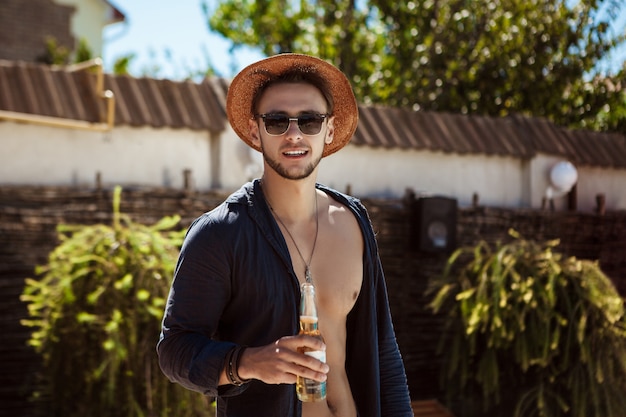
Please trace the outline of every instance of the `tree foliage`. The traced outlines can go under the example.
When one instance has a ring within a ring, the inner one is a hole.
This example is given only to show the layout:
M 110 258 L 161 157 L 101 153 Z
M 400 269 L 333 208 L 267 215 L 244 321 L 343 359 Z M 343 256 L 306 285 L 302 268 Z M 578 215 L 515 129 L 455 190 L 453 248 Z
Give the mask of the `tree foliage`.
M 211 28 L 239 45 L 258 46 L 268 55 L 289 51 L 313 54 L 333 62 L 350 77 L 359 101 L 420 109 L 501 116 L 517 113 L 546 117 L 561 125 L 614 131 L 624 124 L 626 68 L 609 76 L 595 74 L 598 65 L 607 54 L 626 41 L 626 33 L 615 33 L 609 24 L 617 18 L 621 3 L 617 0 L 570 1 L 566 0 L 437 0 L 394 2 L 379 0 L 254 1 L 250 0 L 222 0 L 212 10 L 205 1 L 204 6 Z
M 357 8 L 354 0 L 324 0 L 295 2 L 288 0 L 270 1 L 232 0 L 221 2 L 213 13 L 205 1 L 204 6 L 205 14 L 210 15 L 209 26 L 231 40 L 236 47 L 241 45 L 258 46 L 267 56 L 285 52 L 297 52 L 315 55 L 331 61 L 345 72 L 352 81 L 357 96 L 364 100 L 376 90 L 370 87 L 369 77 L 381 71 L 381 54 L 385 46 L 384 28 L 378 17 L 375 9 Z
M 49 255 L 48 263 L 37 268 L 38 279 L 28 279 L 21 299 L 27 303 L 29 317 L 22 323 L 33 329 L 29 342 L 41 356 L 44 364 L 42 383 L 33 394 L 46 408 L 45 415 L 53 417 L 95 417 L 192 416 L 196 417 L 213 415 L 213 411 L 204 397 L 169 382 L 159 369 L 155 346 L 158 339 L 162 314 L 178 251 L 185 231 L 167 231 L 179 223 L 179 217 L 165 217 L 155 225 L 147 226 L 135 223 L 119 212 L 121 188 L 115 191 L 113 225 L 62 225 L 58 227 L 60 243 Z
M 493 247 L 484 242 L 474 247 L 458 249 L 450 258 L 444 274 L 432 282 L 432 309 L 447 318 L 441 342 L 443 386 L 452 398 L 475 399 L 479 404 L 478 415 L 523 417 L 618 417 L 623 415 L 626 405 L 626 317 L 623 300 L 610 280 L 595 262 L 563 256 L 555 250 L 558 241 L 539 243 L 519 238 Z

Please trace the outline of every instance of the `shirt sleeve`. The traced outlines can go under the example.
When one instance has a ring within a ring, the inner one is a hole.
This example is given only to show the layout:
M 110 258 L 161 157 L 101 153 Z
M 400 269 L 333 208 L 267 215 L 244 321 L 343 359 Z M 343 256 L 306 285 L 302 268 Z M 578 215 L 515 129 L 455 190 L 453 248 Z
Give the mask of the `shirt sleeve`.
M 401 355 L 393 326 L 384 274 L 375 235 L 367 212 L 363 206 L 364 216 L 369 225 L 367 238 L 372 252 L 369 261 L 373 268 L 374 280 L 374 298 L 377 324 L 380 392 L 381 417 L 413 417 L 410 397 L 404 364 Z
M 393 328 L 385 282 L 380 262 L 378 259 L 377 278 L 378 283 L 376 292 L 379 334 L 380 387 L 381 403 L 381 416 L 386 417 L 413 417 L 407 379 L 404 365 Z
M 220 374 L 224 366 L 226 354 L 236 344 L 218 340 L 218 325 L 230 293 L 230 266 L 228 248 L 224 243 L 223 235 L 208 213 L 196 220 L 191 226 L 186 236 L 181 250 L 164 313 L 161 333 L 157 348 L 161 370 L 171 380 L 191 390 L 215 397 L 235 395 L 245 390 L 245 386 L 237 387 L 229 385 L 218 387 Z

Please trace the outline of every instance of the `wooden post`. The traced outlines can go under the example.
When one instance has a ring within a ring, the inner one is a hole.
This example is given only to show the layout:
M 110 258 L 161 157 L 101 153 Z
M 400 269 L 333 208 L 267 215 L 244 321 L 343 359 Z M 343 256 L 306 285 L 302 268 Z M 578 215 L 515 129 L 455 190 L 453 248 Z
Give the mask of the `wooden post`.
M 604 215 L 606 210 L 606 201 L 605 194 L 601 193 L 596 195 L 596 201 L 597 205 L 596 210 L 597 214 L 602 215 Z
M 192 171 L 189 169 L 185 169 L 184 171 L 183 169 L 184 185 L 184 191 L 189 192 L 191 191 L 191 187 L 192 187 L 191 183 L 191 179 Z
M 102 176 L 101 172 L 97 171 L 96 174 L 95 181 L 96 191 L 102 191 Z
M 414 190 L 408 187 L 405 189 L 405 193 L 402 200 L 404 205 L 408 208 L 412 207 L 416 199 L 416 195 Z
M 570 191 L 567 196 L 568 198 L 568 210 L 571 211 L 577 211 L 577 185 L 575 184 Z

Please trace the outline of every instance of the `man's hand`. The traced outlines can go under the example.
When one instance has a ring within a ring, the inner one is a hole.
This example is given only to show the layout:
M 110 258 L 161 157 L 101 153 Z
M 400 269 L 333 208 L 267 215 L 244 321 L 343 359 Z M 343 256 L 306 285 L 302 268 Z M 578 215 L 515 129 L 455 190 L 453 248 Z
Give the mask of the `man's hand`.
M 322 382 L 326 380 L 329 369 L 328 365 L 312 357 L 299 352 L 298 349 L 315 350 L 326 350 L 325 344 L 319 339 L 304 335 L 284 336 L 272 344 L 260 347 L 252 347 L 246 348 L 239 360 L 238 374 L 243 379 L 257 379 L 269 384 L 295 384 L 297 375 Z

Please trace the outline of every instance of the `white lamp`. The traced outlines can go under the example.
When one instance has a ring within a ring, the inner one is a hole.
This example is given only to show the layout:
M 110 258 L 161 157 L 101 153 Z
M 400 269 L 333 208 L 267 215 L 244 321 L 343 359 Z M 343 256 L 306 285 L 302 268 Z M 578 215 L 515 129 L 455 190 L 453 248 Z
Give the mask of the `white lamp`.
M 549 185 L 546 191 L 546 196 L 551 202 L 553 198 L 562 196 L 570 192 L 573 187 L 576 183 L 578 178 L 578 174 L 574 165 L 568 161 L 561 161 L 554 165 L 549 172 Z
M 550 171 L 550 182 L 556 191 L 562 193 L 568 193 L 576 183 L 578 178 L 577 170 L 571 162 L 567 161 L 561 161 L 552 167 Z

